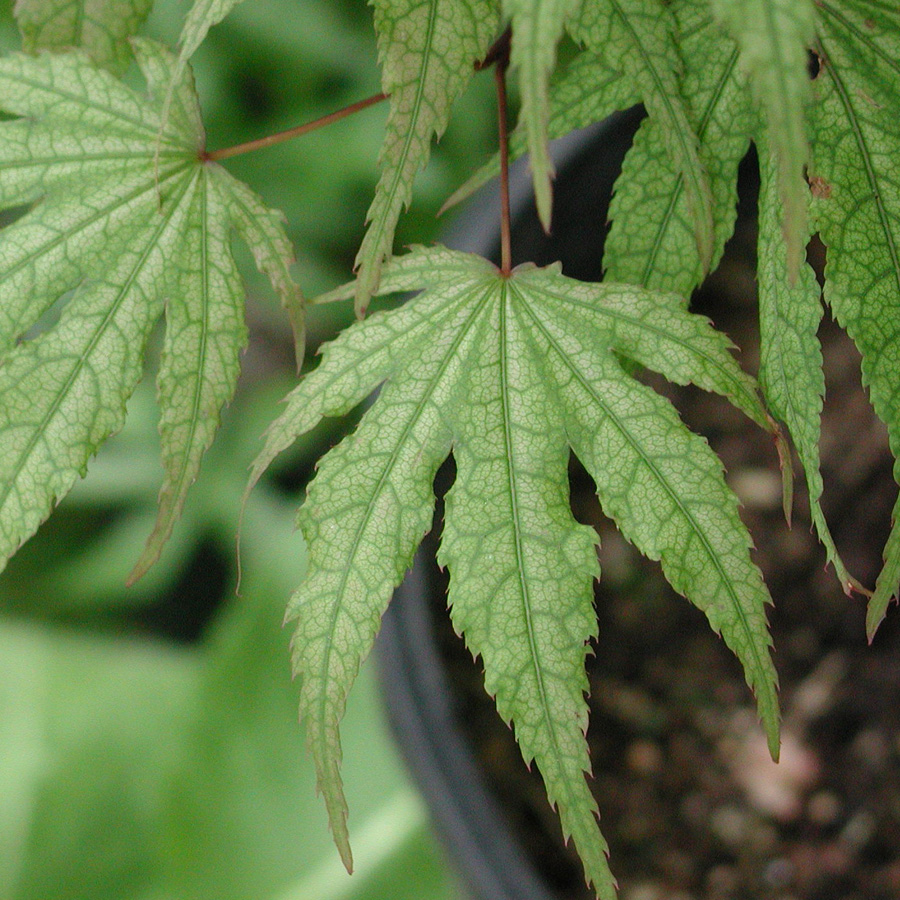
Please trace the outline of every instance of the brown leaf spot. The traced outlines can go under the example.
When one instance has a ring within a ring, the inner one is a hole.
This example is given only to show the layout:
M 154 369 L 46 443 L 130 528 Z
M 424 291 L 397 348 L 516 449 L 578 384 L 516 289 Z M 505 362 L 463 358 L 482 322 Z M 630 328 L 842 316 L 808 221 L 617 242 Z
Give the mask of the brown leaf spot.
M 825 179 L 820 176 L 814 176 L 809 179 L 810 190 L 814 197 L 822 199 L 826 199 L 830 198 L 832 191 L 832 187 Z

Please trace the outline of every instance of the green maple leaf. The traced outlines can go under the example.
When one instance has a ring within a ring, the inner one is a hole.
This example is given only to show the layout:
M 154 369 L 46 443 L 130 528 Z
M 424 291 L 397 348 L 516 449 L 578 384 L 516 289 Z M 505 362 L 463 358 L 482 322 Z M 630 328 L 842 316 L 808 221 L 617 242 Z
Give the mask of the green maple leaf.
M 704 440 L 690 433 L 666 400 L 625 373 L 619 357 L 639 362 L 673 379 L 721 392 L 761 424 L 767 420 L 751 379 L 740 371 L 722 336 L 677 297 L 630 286 L 580 283 L 560 275 L 559 267 L 521 267 L 507 277 L 480 257 L 437 248 L 415 250 L 384 268 L 380 291 L 423 291 L 400 309 L 357 323 L 326 347 L 321 364 L 291 393 L 254 466 L 251 487 L 276 455 L 325 416 L 344 415 L 383 382 L 381 392 L 356 431 L 322 459 L 299 519 L 309 550 L 309 573 L 291 601 L 287 617 L 296 620 L 292 658 L 300 682 L 301 712 L 336 841 L 347 866 L 351 862 L 340 768 L 339 722 L 351 684 L 375 637 L 381 616 L 433 517 L 433 475 L 451 451 L 458 471 L 448 494 L 440 561 L 450 569 L 450 609 L 455 624 L 484 663 L 487 686 L 504 718 L 512 721 L 525 759 L 536 761 L 567 837 L 572 836 L 599 897 L 615 896 L 593 800 L 583 776 L 587 769 L 584 656 L 595 629 L 592 582 L 598 574 L 594 531 L 574 521 L 569 506 L 567 469 L 570 447 L 593 475 L 602 507 L 645 555 L 658 560 L 672 585 L 702 609 L 743 663 L 773 749 L 777 753 L 778 712 L 764 608 L 769 596 L 749 555 L 750 540 L 716 458 Z M 327 296 L 347 299 L 355 292 L 350 284 Z
M 119 74 L 125 70 L 133 58 L 129 41 L 146 18 L 152 5 L 152 0 L 16 0 L 13 10 L 23 36 L 23 49 L 27 52 L 36 52 L 43 49 L 58 51 L 73 48 L 83 48 L 97 64 Z
M 900 183 L 895 170 L 900 143 L 900 101 L 897 86 L 900 75 L 900 12 L 888 4 L 864 0 L 822 1 L 818 2 L 820 72 L 813 84 L 812 128 L 813 156 L 810 168 L 813 224 L 827 247 L 825 298 L 840 324 L 846 329 L 862 355 L 863 380 L 876 413 L 886 423 L 893 457 L 900 458 L 900 338 L 894 325 L 900 318 Z M 885 565 L 879 576 L 869 608 L 867 628 L 871 637 L 900 588 L 900 501 L 893 511 L 893 526 L 885 550 Z M 895 462 L 895 475 L 900 481 L 900 467 Z
M 80 52 L 32 57 L 16 54 L 0 61 L 0 104 L 17 119 L 0 123 L 0 206 L 9 207 L 41 201 L 0 235 L 0 565 L 29 537 L 76 480 L 101 442 L 123 424 L 125 402 L 140 379 L 145 343 L 165 306 L 167 326 L 159 375 L 160 428 L 165 475 L 157 524 L 134 574 L 139 575 L 156 559 L 177 517 L 217 425 L 220 409 L 233 395 L 244 341 L 243 289 L 230 252 L 230 229 L 239 231 L 281 294 L 297 294 L 288 272 L 292 251 L 276 217 L 258 198 L 219 167 L 202 161 L 203 130 L 188 69 L 171 92 L 167 122 L 160 131 L 162 107 L 176 62 L 158 45 L 142 40 L 133 45 L 150 94 L 130 90 Z M 48 311 L 61 299 L 66 301 L 56 324 L 47 324 Z
M 357 313 L 361 315 L 378 286 L 382 264 L 391 256 L 394 232 L 402 209 L 410 202 L 415 175 L 428 161 L 432 137 L 439 137 L 445 129 L 453 103 L 471 79 L 476 61 L 482 59 L 496 33 L 500 16 L 494 0 L 373 0 L 384 93 L 390 94 L 390 112 L 380 159 L 381 175 L 367 217 L 368 227 L 356 258 L 358 273 L 356 296 Z

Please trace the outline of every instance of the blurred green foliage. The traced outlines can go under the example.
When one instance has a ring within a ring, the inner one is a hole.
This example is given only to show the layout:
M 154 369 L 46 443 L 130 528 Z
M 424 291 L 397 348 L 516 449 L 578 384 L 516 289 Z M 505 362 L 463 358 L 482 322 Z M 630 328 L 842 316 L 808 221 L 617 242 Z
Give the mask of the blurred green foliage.
M 358 873 L 347 877 L 332 846 L 299 729 L 282 616 L 287 597 L 304 570 L 304 545 L 292 525 L 297 496 L 319 451 L 353 423 L 330 423 L 293 449 L 251 496 L 244 515 L 240 553 L 242 580 L 236 594 L 240 499 L 261 433 L 293 381 L 290 334 L 284 315 L 250 265 L 245 265 L 251 338 L 239 392 L 188 500 L 185 515 L 159 565 L 131 589 L 124 582 L 152 526 L 161 474 L 153 397 L 153 361 L 131 403 L 126 428 L 93 460 L 87 476 L 0 576 L 0 899 L 8 900 L 290 900 L 451 898 L 457 891 L 432 841 L 423 806 L 406 779 L 383 723 L 373 672 L 367 667 L 350 703 L 343 735 Z M 258 0 L 242 5 L 212 32 L 193 60 L 211 148 L 246 141 L 319 116 L 380 89 L 369 7 L 357 0 Z M 311 295 L 347 279 L 375 183 L 384 110 L 376 107 L 318 133 L 226 163 L 229 168 L 286 215 L 297 251 L 299 280 Z M 416 205 L 402 221 L 397 243 L 433 241 L 439 232 L 435 212 L 452 189 L 490 153 L 494 114 L 489 76 L 476 82 L 420 179 Z M 190 0 L 158 0 L 145 32 L 173 44 Z M 353 311 L 332 306 L 313 312 L 310 333 L 314 345 L 350 320 Z M 0 50 L 19 46 L 8 4 L 0 19 Z

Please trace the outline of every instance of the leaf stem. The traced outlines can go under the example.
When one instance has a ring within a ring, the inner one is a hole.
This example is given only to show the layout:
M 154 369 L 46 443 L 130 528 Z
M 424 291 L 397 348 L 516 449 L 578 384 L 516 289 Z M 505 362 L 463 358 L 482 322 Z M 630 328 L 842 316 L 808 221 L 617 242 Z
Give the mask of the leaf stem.
M 218 161 L 277 144 L 302 135 L 333 123 L 375 104 L 387 99 L 388 95 L 384 93 L 379 93 L 349 105 L 310 122 L 261 138 L 210 152 L 202 151 L 199 158 L 203 161 Z
M 496 57 L 494 74 L 497 92 L 500 172 L 501 208 L 501 274 L 507 278 L 511 273 L 511 237 L 509 183 L 509 158 L 506 83 L 506 73 L 509 63 L 509 36 L 507 31 L 506 39 Z

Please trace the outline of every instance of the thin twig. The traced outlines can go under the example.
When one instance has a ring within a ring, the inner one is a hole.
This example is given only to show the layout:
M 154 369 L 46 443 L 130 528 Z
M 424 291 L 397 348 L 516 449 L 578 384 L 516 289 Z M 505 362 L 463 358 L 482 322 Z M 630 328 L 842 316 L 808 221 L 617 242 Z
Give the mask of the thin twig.
M 200 157 L 202 161 L 218 161 L 280 143 L 313 131 L 349 116 L 370 106 L 387 99 L 388 94 L 380 93 L 349 105 L 315 120 L 269 136 L 239 144 L 234 146 L 209 152 L 205 151 L 201 152 Z

